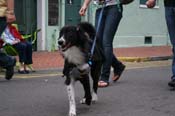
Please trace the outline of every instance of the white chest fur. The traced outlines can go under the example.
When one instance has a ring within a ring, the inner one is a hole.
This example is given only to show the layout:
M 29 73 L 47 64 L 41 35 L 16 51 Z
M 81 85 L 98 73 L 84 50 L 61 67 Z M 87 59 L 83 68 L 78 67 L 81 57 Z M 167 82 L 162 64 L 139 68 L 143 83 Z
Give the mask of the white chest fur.
M 71 47 L 64 52 L 63 53 L 64 56 L 68 61 L 69 62 L 77 65 L 81 65 L 85 63 L 85 57 L 83 53 L 82 53 L 78 47 L 74 46 Z

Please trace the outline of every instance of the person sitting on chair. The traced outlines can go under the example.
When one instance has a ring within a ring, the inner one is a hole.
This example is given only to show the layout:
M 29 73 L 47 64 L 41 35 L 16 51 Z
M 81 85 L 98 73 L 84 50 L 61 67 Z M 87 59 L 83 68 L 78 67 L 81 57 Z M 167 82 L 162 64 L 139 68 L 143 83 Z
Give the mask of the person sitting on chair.
M 18 69 L 18 73 L 22 74 L 26 74 L 30 72 L 29 71 L 27 68 L 27 65 L 29 65 L 33 63 L 32 56 L 32 43 L 27 41 L 24 39 L 23 39 L 21 35 L 18 31 L 15 26 L 9 25 L 8 25 L 5 30 L 2 34 L 1 37 L 4 41 L 4 42 L 13 46 L 17 51 L 19 56 L 20 68 Z

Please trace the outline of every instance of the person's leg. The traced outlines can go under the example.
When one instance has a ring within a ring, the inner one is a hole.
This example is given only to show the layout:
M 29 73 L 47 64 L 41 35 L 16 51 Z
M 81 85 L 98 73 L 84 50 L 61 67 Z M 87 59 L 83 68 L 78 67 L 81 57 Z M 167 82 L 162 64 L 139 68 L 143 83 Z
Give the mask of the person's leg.
M 14 67 L 16 64 L 16 58 L 14 57 L 6 56 L 9 57 L 10 61 L 9 61 L 11 65 L 9 65 L 4 69 L 6 69 L 5 78 L 7 80 L 13 79 L 12 78 L 14 74 Z
M 102 44 L 103 38 L 104 24 L 105 26 L 106 13 L 107 12 L 105 7 L 104 10 L 105 11 L 103 11 L 101 19 L 98 18 L 100 17 L 102 10 L 101 12 L 102 9 L 101 8 L 96 10 L 95 18 L 95 22 L 96 32 L 97 40 L 99 43 L 99 45 L 102 49 L 103 51 L 103 45 Z M 98 83 L 99 88 L 100 87 L 105 87 L 109 85 L 109 83 L 108 82 L 100 81 Z M 101 76 L 101 75 L 102 74 L 98 75 Z M 98 25 L 99 23 L 99 27 Z M 100 80 L 100 77 L 99 78 Z
M 168 29 L 170 39 L 172 46 L 173 57 L 172 68 L 172 81 L 173 81 L 175 81 L 175 8 L 173 7 L 165 7 L 165 13 L 166 21 Z M 169 85 L 171 86 L 172 83 L 170 81 Z M 174 82 L 174 86 L 175 86 L 175 82 Z
M 8 67 L 14 64 L 12 63 L 14 62 L 10 62 L 12 61 L 12 57 L 6 54 L 0 50 L 0 66 L 4 68 Z
M 26 44 L 26 59 L 25 64 L 27 64 L 28 65 L 33 63 L 32 58 L 32 51 L 33 53 L 32 48 L 32 43 L 28 42 L 24 43 Z
M 118 81 L 122 74 L 126 66 L 115 57 L 113 57 L 112 68 L 113 66 L 113 71 L 114 73 L 112 78 L 113 82 L 114 82 Z
M 19 60 L 20 64 L 20 67 L 18 71 L 19 73 L 23 74 L 27 73 L 25 72 L 25 68 L 26 54 L 26 44 L 22 42 L 20 42 L 18 43 L 13 45 L 16 50 L 18 51 Z
M 28 72 L 31 71 L 31 72 L 35 72 L 34 68 L 32 66 L 33 62 L 32 57 L 33 52 L 32 47 L 32 43 L 30 42 L 26 42 L 27 47 L 26 48 L 26 58 L 27 58 L 25 63 L 26 65 L 25 69 L 27 73 Z
M 5 77 L 8 81 L 9 80 L 13 77 L 14 71 L 14 67 L 16 63 L 16 59 L 15 58 L 8 55 L 1 51 L 0 52 L 0 66 L 6 69 Z
M 122 17 L 122 12 L 118 10 L 117 4 L 113 6 L 107 7 L 106 14 L 107 14 L 106 17 L 104 25 L 104 29 L 103 33 L 100 34 L 103 34 L 103 39 L 102 44 L 104 51 L 105 58 L 105 62 L 103 64 L 101 78 L 102 81 L 108 82 L 109 80 L 111 64 L 113 63 L 117 65 L 120 63 L 115 57 L 113 53 L 113 42 L 114 36 L 116 32 L 120 21 Z
M 1 51 L 0 52 L 0 66 L 4 67 L 8 67 L 10 64 L 11 66 L 10 57 L 6 55 L 6 54 Z M 6 18 L 4 17 L 0 17 L 0 37 L 1 35 L 5 29 L 7 25 L 6 20 Z
M 16 63 L 16 59 L 14 57 L 8 56 L 8 55 L 1 51 L 0 52 L 0 66 L 6 69 L 5 79 L 6 78 L 8 80 L 10 80 L 12 77 L 14 73 L 14 67 Z M 5 29 L 7 25 L 6 20 L 6 18 L 4 17 L 0 17 L 0 37 L 1 35 Z
M 26 60 L 26 54 L 25 56 L 26 52 L 26 44 L 22 42 L 20 42 L 18 43 L 13 45 L 14 47 L 18 52 L 19 57 L 19 61 L 20 63 L 24 63 Z
M 101 18 L 103 18 L 99 20 L 100 14 L 102 9 L 100 8 L 96 10 L 95 19 L 95 23 L 96 31 L 97 41 L 98 41 L 101 48 L 103 48 L 102 44 L 103 38 L 103 34 L 105 22 L 106 16 L 106 9 L 104 9 L 103 13 Z M 99 27 L 97 27 L 98 25 L 99 22 Z

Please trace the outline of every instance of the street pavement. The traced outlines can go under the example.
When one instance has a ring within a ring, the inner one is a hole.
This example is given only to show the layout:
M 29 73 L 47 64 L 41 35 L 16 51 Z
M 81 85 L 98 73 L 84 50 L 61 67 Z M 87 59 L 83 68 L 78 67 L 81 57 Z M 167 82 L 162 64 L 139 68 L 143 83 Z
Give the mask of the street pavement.
M 78 81 L 75 86 L 78 116 L 175 116 L 175 101 L 174 99 L 175 95 L 175 91 L 168 87 L 167 83 L 170 79 L 171 73 L 171 60 L 167 60 L 165 61 L 139 62 L 125 63 L 127 68 L 122 75 L 121 79 L 117 83 L 110 82 L 110 86 L 106 88 L 99 88 L 98 95 L 100 100 L 95 104 L 93 104 L 89 107 L 85 105 L 79 103 L 79 101 L 83 96 L 83 89 L 81 85 Z M 11 81 L 7 81 L 3 78 L 4 74 L 0 74 L 0 116 L 67 116 L 68 112 L 68 100 L 66 90 L 64 83 L 64 78 L 61 77 L 62 73 L 61 72 L 62 69 L 56 69 L 52 70 L 39 70 L 34 73 L 22 75 L 15 73 L 14 77 Z

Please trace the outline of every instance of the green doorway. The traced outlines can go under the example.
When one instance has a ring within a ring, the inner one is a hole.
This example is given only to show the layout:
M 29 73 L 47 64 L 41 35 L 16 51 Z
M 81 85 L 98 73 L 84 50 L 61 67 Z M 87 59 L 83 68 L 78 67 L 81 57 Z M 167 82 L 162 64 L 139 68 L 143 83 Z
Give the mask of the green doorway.
M 33 31 L 36 31 L 37 27 L 37 0 L 15 0 L 15 10 L 16 20 L 17 18 L 16 23 L 18 24 L 18 28 L 21 34 L 28 35 L 35 32 Z M 37 40 L 33 45 L 33 49 L 36 50 L 37 46 Z M 29 38 L 29 41 L 32 41 L 32 38 Z
M 81 6 L 81 0 L 66 0 L 65 3 L 65 24 L 68 25 L 68 24 L 75 25 L 81 21 L 81 16 L 79 14 L 79 10 Z

